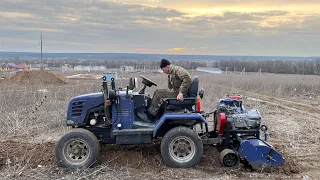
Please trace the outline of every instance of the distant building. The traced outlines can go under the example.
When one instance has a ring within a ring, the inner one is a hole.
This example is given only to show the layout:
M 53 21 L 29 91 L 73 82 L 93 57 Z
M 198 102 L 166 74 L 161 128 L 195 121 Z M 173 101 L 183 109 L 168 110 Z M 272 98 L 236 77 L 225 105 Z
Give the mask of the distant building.
M 90 71 L 90 66 L 76 65 L 75 67 L 74 65 L 74 70 L 79 71 Z
M 13 71 L 21 69 L 23 70 L 27 69 L 26 65 L 25 64 L 21 64 L 17 66 L 15 63 L 11 62 L 10 63 L 6 63 L 8 64 L 4 63 L 0 64 L 0 69 L 3 71 Z
M 20 64 L 15 67 L 13 68 L 16 70 L 27 70 L 28 68 L 29 67 L 25 64 Z
M 11 62 L 7 64 L 6 68 L 7 69 L 5 70 L 14 71 L 17 66 L 15 63 Z
M 29 69 L 32 70 L 49 70 L 49 69 L 47 64 L 30 64 Z
M 15 68 L 17 65 L 15 63 L 11 62 L 7 64 L 8 68 Z
M 81 71 L 87 71 L 89 72 L 93 70 L 106 70 L 106 67 L 104 66 L 90 66 L 76 65 L 78 66 L 74 66 L 74 70 Z
M 91 70 L 106 70 L 106 66 L 101 66 L 103 65 L 99 66 L 91 66 Z
M 39 64 L 30 64 L 30 70 L 40 70 L 41 69 L 41 65 Z
M 3 63 L 1 64 L 0 65 L 0 69 L 2 70 L 6 70 L 7 68 L 7 64 Z
M 63 66 L 62 64 L 61 70 L 64 71 L 72 70 L 74 68 L 70 67 L 72 66 L 68 64 L 64 64 Z
M 134 67 L 132 66 L 121 66 L 120 69 L 121 71 L 130 72 L 134 70 Z
M 222 70 L 218 68 L 206 67 L 199 67 L 195 69 L 198 71 L 210 73 L 217 74 L 221 74 L 224 72 Z

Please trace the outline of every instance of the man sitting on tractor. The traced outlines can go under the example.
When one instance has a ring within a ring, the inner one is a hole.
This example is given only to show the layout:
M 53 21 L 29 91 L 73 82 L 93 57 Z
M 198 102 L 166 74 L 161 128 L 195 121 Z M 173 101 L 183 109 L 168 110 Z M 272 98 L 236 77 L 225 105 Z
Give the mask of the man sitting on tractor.
M 166 59 L 162 59 L 160 65 L 160 67 L 164 73 L 168 74 L 168 89 L 170 90 L 164 89 L 159 89 L 154 92 L 150 107 L 148 108 L 147 113 L 143 113 L 139 112 L 137 114 L 138 117 L 145 121 L 148 121 L 149 119 L 147 114 L 153 119 L 155 118 L 161 106 L 163 97 L 164 98 L 177 98 L 177 100 L 183 100 L 183 99 L 188 97 L 188 90 L 191 84 L 192 84 L 192 80 L 190 75 L 187 70 L 179 66 L 176 66 L 172 64 Z

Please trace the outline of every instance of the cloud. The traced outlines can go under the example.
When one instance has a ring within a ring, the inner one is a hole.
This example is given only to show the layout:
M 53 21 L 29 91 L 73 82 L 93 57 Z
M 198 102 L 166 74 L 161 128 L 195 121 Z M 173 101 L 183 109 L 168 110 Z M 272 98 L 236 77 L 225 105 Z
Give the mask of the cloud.
M 181 0 L 170 1 L 162 0 L 115 1 L 103 0 L 57 0 L 53 1 L 45 0 L 1 0 L 0 5 L 1 28 L 0 33 L 0 51 L 38 51 L 40 32 L 44 35 L 45 48 L 47 52 L 127 52 L 150 53 L 209 54 L 224 54 L 235 55 L 239 54 L 252 55 L 319 55 L 316 47 L 320 47 L 320 14 L 309 11 L 273 8 L 271 1 L 255 1 L 251 0 L 234 2 L 230 0 L 220 1 L 199 1 L 185 0 L 183 4 Z M 242 5 L 244 9 L 250 7 L 246 5 L 251 3 L 253 7 L 265 4 L 267 10 L 244 11 L 230 8 Z M 188 5 L 201 6 L 205 7 L 210 10 L 197 13 L 186 10 Z M 315 1 L 307 1 L 303 4 L 299 1 L 286 1 L 288 5 L 293 4 L 310 7 Z M 272 1 L 280 6 L 285 2 Z M 220 11 L 211 12 L 213 6 Z M 181 9 L 176 5 L 181 4 Z
M 161 5 L 177 9 L 180 9 L 186 12 L 196 12 L 200 14 L 210 13 L 214 13 L 226 11 L 241 12 L 252 12 L 263 11 L 282 10 L 289 11 L 287 10 L 309 12 L 318 13 L 318 8 L 320 4 L 320 1 L 316 0 L 303 0 L 305 1 L 297 0 L 258 0 L 260 1 L 254 0 L 206 0 L 197 1 L 193 0 L 162 0 Z
M 173 48 L 165 49 L 164 52 L 170 54 L 199 54 L 201 49 L 202 49 L 202 47 L 198 48 L 193 48 L 179 47 L 175 47 L 177 48 Z
M 167 49 L 167 51 L 175 54 L 183 52 L 185 52 L 186 48 L 169 48 L 171 49 Z
M 24 18 L 30 18 L 34 15 L 26 13 L 12 12 L 1 12 L 0 14 L 0 18 L 4 18 L 15 19 L 21 18 L 19 19 Z
M 150 53 L 158 53 L 162 51 L 153 49 L 146 48 L 134 48 L 133 50 L 137 52 Z

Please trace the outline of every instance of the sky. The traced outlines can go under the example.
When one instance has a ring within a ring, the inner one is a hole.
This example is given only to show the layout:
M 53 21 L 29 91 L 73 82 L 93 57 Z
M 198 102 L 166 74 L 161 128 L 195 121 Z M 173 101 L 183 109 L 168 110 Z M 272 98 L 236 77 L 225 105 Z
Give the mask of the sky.
M 0 0 L 0 52 L 12 51 L 17 52 L 40 52 L 40 36 L 43 35 L 43 52 L 58 52 L 129 53 L 168 54 L 226 55 L 271 56 L 320 56 L 320 0 L 177 0 Z

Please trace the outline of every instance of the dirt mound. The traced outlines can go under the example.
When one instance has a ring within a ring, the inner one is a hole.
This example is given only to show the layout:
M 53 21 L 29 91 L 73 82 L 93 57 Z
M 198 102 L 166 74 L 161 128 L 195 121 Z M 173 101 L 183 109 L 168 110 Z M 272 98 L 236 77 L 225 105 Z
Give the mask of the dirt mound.
M 8 81 L 13 84 L 21 85 L 30 84 L 65 84 L 66 82 L 66 78 L 62 75 L 46 71 L 42 71 L 39 70 L 35 71 L 23 71 L 18 73 L 7 80 Z

